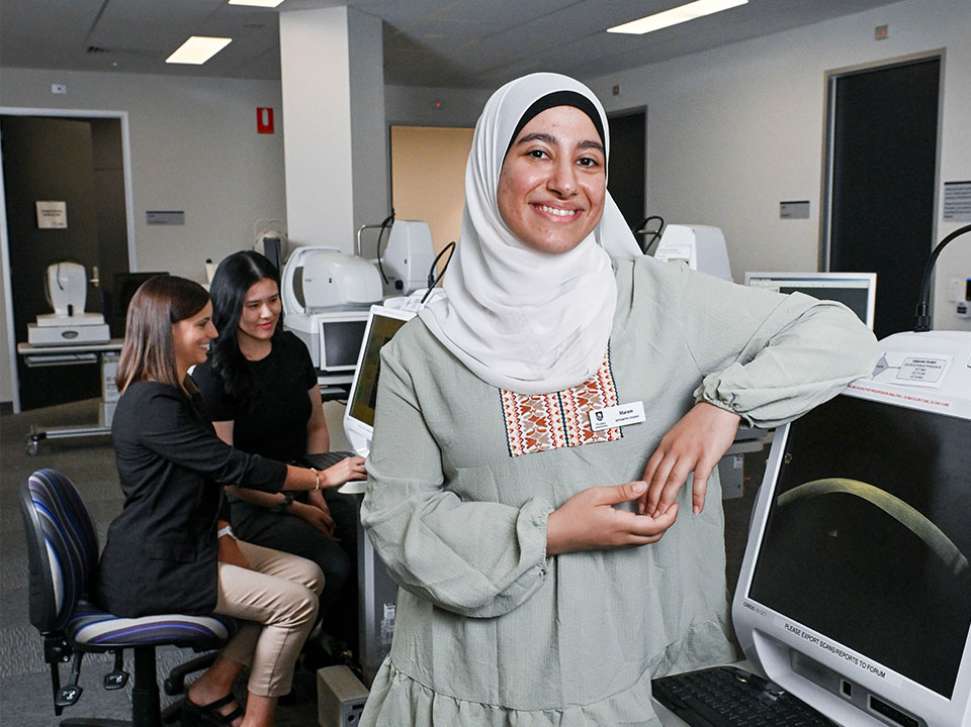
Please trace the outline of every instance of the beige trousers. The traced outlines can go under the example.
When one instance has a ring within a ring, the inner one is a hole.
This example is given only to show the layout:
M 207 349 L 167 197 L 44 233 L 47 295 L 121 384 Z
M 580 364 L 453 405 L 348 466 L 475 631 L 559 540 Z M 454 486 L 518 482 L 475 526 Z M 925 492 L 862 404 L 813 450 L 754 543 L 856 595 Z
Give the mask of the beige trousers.
M 250 569 L 222 563 L 218 564 L 218 595 L 215 613 L 229 616 L 244 622 L 222 651 L 222 656 L 250 668 L 248 688 L 252 694 L 269 697 L 278 697 L 290 691 L 295 664 L 304 643 L 315 623 L 324 577 L 319 567 L 314 562 L 297 556 L 238 540 L 240 551 L 250 564 Z

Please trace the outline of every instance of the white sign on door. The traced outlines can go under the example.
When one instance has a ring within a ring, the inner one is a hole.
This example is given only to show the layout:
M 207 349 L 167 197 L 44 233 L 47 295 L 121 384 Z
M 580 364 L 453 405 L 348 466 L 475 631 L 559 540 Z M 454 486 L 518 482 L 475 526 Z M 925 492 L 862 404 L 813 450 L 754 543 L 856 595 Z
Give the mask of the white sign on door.
M 38 229 L 67 229 L 66 201 L 36 201 L 36 205 L 37 225 Z

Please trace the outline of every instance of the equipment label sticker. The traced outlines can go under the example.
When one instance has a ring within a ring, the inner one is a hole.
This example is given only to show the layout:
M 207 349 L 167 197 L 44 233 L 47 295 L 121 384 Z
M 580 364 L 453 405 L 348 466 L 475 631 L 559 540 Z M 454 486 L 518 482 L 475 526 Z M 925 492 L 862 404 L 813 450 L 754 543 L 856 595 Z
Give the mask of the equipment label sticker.
M 930 388 L 940 388 L 952 361 L 952 356 L 948 354 L 906 353 L 887 352 L 882 355 L 871 376 L 873 381 L 889 384 Z

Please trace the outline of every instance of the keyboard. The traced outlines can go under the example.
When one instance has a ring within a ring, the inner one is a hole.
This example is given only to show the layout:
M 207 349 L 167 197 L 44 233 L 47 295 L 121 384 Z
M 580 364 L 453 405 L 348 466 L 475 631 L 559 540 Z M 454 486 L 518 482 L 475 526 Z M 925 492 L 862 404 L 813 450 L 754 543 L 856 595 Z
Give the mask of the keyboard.
M 654 698 L 692 727 L 794 727 L 839 726 L 773 682 L 737 668 L 725 666 L 705 669 L 657 679 L 652 682 Z

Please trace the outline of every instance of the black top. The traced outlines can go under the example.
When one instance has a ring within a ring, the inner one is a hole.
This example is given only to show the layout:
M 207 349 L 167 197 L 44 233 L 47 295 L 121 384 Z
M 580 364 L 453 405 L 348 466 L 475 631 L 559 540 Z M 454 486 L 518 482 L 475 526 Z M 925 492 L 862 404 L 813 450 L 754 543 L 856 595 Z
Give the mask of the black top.
M 112 522 L 99 567 L 94 596 L 104 608 L 115 615 L 131 617 L 162 613 L 209 614 L 215 606 L 217 591 L 217 549 L 216 523 L 222 500 L 222 483 L 232 483 L 273 492 L 279 491 L 286 476 L 286 465 L 235 449 L 219 440 L 200 408 L 176 387 L 153 382 L 131 383 L 118 402 L 111 427 L 117 467 L 125 501 L 122 513 Z
M 205 403 L 205 410 L 212 421 L 233 421 L 233 443 L 236 448 L 285 462 L 293 462 L 301 459 L 307 451 L 307 425 L 312 413 L 312 409 L 308 391 L 317 384 L 317 374 L 306 346 L 292 333 L 288 331 L 274 339 L 271 353 L 261 360 L 246 362 L 254 379 L 255 391 L 251 401 L 238 401 L 226 393 L 222 377 L 212 369 L 211 360 L 195 368 L 192 375 Z

